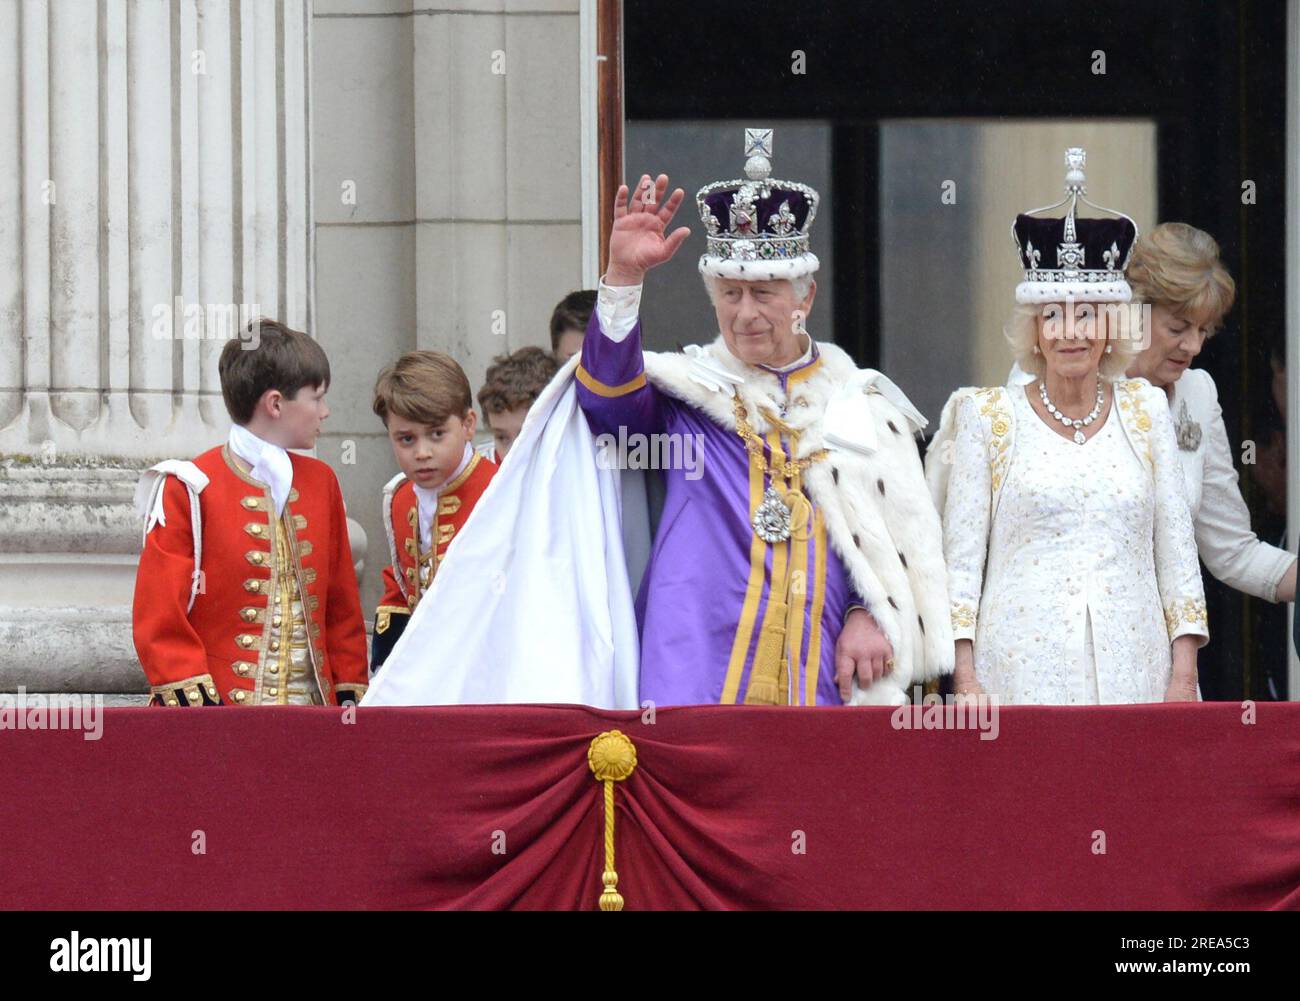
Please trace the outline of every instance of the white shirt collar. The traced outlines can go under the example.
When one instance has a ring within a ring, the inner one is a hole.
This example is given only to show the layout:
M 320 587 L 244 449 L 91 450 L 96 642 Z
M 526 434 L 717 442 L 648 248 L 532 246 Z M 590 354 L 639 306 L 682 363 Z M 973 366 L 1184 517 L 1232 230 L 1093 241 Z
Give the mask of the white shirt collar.
M 250 474 L 252 478 L 267 485 L 270 489 L 278 518 L 282 513 L 292 485 L 293 469 L 292 462 L 286 450 L 262 439 L 243 426 L 234 423 L 231 428 L 228 443 L 230 450 L 250 465 Z
M 807 341 L 807 347 L 800 358 L 784 366 L 759 366 L 771 371 L 778 373 L 787 373 L 805 365 L 811 361 L 813 354 L 813 341 L 810 335 L 804 333 L 800 335 Z
M 461 462 L 453 473 L 437 488 L 428 488 L 412 483 L 419 507 L 420 544 L 423 551 L 427 551 L 432 545 L 432 528 L 436 515 L 439 495 L 447 485 L 455 480 L 468 466 L 474 455 L 473 446 L 467 442 Z

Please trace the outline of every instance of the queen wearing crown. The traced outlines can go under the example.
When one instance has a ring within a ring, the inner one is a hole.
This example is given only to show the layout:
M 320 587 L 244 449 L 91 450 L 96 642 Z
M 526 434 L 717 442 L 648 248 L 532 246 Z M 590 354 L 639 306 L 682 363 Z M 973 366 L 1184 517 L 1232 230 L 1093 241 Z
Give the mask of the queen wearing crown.
M 943 519 L 958 694 L 989 694 L 1008 704 L 1093 704 L 1196 700 L 1198 650 L 1208 639 L 1205 605 L 1194 537 L 1166 395 L 1145 381 L 1124 376 L 1142 342 L 1124 270 L 1138 233 L 1131 218 L 1082 218 L 1076 210 L 1086 199 L 1083 150 L 1067 150 L 1066 199 L 1018 216 L 1012 230 L 1024 273 L 1007 333 L 1016 362 L 1031 379 L 1025 384 L 959 390 L 949 399 L 927 458 L 927 477 Z M 1064 216 L 1040 215 L 1068 205 Z

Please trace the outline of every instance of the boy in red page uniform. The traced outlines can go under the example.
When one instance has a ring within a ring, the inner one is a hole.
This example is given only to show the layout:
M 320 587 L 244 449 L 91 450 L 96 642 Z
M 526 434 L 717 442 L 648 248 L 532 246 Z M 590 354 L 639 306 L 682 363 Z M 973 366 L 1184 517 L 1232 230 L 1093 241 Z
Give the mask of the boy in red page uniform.
M 378 671 L 398 641 L 416 605 L 429 588 L 441 560 L 495 474 L 497 467 L 471 447 L 476 425 L 469 382 L 462 368 L 448 355 L 430 351 L 415 351 L 402 356 L 396 365 L 380 374 L 375 390 L 372 410 L 383 420 L 401 472 L 384 487 L 383 507 L 391 564 L 384 569 L 384 593 L 377 609 L 372 646 L 372 671 Z
M 273 320 L 260 320 L 224 348 L 218 361 L 223 398 L 233 423 L 228 441 L 188 462 L 169 460 L 146 472 L 135 495 L 146 525 L 133 605 L 133 640 L 151 687 L 154 705 L 330 705 L 359 701 L 367 686 L 365 633 L 342 496 L 335 474 L 326 463 L 287 450 L 313 448 L 328 410 L 323 398 L 330 382 L 329 361 L 316 341 Z

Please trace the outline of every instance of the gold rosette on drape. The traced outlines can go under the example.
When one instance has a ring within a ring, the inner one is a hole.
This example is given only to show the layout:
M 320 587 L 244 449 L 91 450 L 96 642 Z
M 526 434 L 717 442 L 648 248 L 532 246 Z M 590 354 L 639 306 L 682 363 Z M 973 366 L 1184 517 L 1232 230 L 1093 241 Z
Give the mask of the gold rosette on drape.
M 636 768 L 636 751 L 633 742 L 618 730 L 602 732 L 592 740 L 588 752 L 588 764 L 596 780 L 603 783 L 604 817 L 604 869 L 602 877 L 604 889 L 599 898 L 599 909 L 606 911 L 622 910 L 624 901 L 617 889 L 618 875 L 615 869 L 615 850 L 614 841 L 615 829 L 614 784 L 628 778 Z

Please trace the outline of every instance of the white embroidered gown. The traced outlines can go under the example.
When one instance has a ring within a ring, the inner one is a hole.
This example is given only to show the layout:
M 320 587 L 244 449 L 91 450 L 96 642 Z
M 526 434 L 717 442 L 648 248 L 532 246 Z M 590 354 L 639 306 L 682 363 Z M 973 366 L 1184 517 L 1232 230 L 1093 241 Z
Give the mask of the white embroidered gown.
M 1171 640 L 1184 633 L 1207 637 L 1199 564 L 1167 406 L 1148 405 L 1153 472 L 1140 459 L 1124 430 L 1117 397 L 1101 429 L 1083 447 L 1050 429 L 1030 406 L 1022 387 L 1010 389 L 1015 442 L 996 512 L 993 516 L 988 424 L 981 420 L 978 399 L 961 400 L 944 522 L 955 638 L 973 638 L 976 676 L 987 693 L 996 693 L 1004 704 L 1085 704 L 1161 702 L 1171 676 Z

